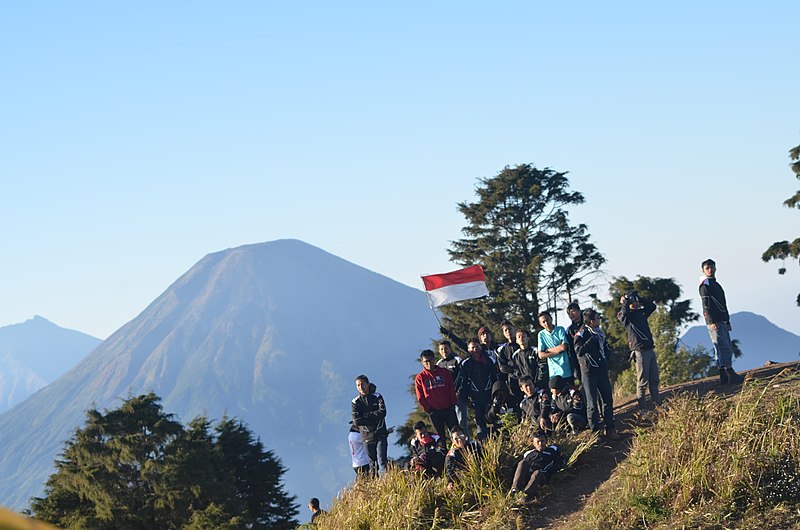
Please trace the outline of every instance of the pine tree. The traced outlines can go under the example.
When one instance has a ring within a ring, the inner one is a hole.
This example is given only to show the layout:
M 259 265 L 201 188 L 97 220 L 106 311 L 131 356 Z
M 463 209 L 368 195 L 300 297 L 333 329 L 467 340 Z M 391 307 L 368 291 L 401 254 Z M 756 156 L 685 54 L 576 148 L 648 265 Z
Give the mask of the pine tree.
M 565 208 L 585 202 L 583 195 L 570 189 L 566 173 L 525 164 L 514 167 L 506 167 L 495 177 L 481 179 L 476 189 L 478 201 L 458 203 L 458 208 L 469 223 L 462 230 L 465 237 L 453 242 L 449 252 L 452 261 L 463 266 L 481 264 L 485 271 L 490 297 L 444 306 L 445 326 L 466 339 L 483 323 L 493 324 L 496 332 L 501 321 L 506 318 L 513 319 L 532 331 L 538 327 L 537 316 L 540 310 L 540 300 L 546 300 L 549 308 L 554 310 L 560 301 L 569 302 L 580 289 L 590 284 L 591 276 L 597 274 L 605 259 L 589 239 L 588 228 L 583 224 L 572 226 Z
M 57 471 L 47 480 L 44 497 L 32 499 L 31 508 L 35 517 L 65 528 L 100 529 L 261 528 L 289 528 L 296 524 L 297 509 L 293 498 L 285 493 L 280 482 L 285 469 L 271 451 L 264 451 L 263 446 L 240 421 L 227 419 L 221 421 L 213 430 L 207 418 L 196 418 L 185 428 L 162 410 L 159 397 L 152 393 L 127 399 L 118 409 L 103 412 L 88 410 L 86 425 L 74 433 L 56 464 Z
M 762 261 L 767 262 L 774 260 L 779 260 L 784 261 L 788 258 L 792 258 L 796 260 L 800 257 L 800 237 L 791 242 L 786 240 L 773 243 L 762 255 Z M 790 150 L 789 154 L 792 161 L 791 168 L 799 180 L 800 178 L 800 144 Z M 795 194 L 783 202 L 786 207 L 800 209 L 800 189 Z M 786 273 L 786 267 L 782 266 L 778 269 L 778 273 L 782 275 Z M 800 294 L 797 294 L 796 304 L 800 307 Z
M 219 454 L 226 469 L 231 476 L 237 493 L 237 500 L 242 502 L 244 506 L 236 507 L 248 528 L 257 529 L 272 529 L 293 528 L 296 523 L 293 517 L 298 513 L 292 499 L 287 495 L 279 481 L 271 478 L 282 476 L 286 470 L 272 451 L 265 451 L 261 442 L 238 420 L 224 418 L 215 429 L 216 435 L 215 449 Z

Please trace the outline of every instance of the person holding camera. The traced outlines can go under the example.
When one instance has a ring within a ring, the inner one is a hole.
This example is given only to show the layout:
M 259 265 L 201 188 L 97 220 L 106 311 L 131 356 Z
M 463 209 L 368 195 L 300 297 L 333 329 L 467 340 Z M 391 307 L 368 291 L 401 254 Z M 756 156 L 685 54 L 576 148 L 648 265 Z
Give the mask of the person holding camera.
M 636 291 L 631 291 L 620 297 L 621 308 L 617 314 L 617 318 L 626 330 L 631 355 L 635 360 L 637 383 L 637 397 L 639 410 L 643 410 L 647 407 L 645 395 L 648 388 L 652 402 L 657 406 L 661 406 L 661 401 L 659 389 L 659 371 L 652 332 L 649 327 L 648 318 L 656 309 L 655 303 L 649 300 L 640 298 Z

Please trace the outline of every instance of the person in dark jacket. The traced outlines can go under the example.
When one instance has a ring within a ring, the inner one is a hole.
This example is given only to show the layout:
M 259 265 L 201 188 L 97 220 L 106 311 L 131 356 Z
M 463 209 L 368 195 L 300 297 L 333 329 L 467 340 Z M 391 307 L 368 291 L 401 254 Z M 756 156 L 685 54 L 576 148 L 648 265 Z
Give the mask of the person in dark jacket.
M 567 306 L 566 312 L 570 320 L 570 324 L 567 328 L 567 340 L 568 350 L 574 378 L 580 383 L 581 380 L 580 366 L 577 359 L 574 346 L 574 337 L 582 326 L 583 322 L 582 312 L 578 303 L 574 301 Z
M 492 386 L 497 379 L 496 375 L 497 369 L 494 361 L 484 353 L 482 346 L 477 339 L 471 339 L 467 345 L 470 357 L 462 362 L 456 383 L 457 393 L 459 397 L 470 402 L 475 414 L 476 423 L 478 428 L 477 437 L 480 441 L 488 435 L 486 420 L 486 413 L 491 400 L 491 392 Z
M 379 465 L 385 471 L 388 463 L 386 452 L 386 447 L 389 434 L 385 423 L 386 409 L 383 397 L 376 391 L 376 387 L 370 383 L 366 375 L 361 374 L 356 379 L 356 385 L 359 395 L 352 400 L 352 424 L 358 428 L 370 459 L 371 472 L 374 477 L 378 476 Z M 379 442 L 383 447 L 378 448 Z
M 512 361 L 513 354 L 518 348 L 516 341 L 516 331 L 512 323 L 508 320 L 502 320 L 501 327 L 505 341 L 497 347 L 496 357 L 498 369 L 498 378 L 506 384 L 511 396 L 518 404 L 523 396 L 517 379 L 514 375 L 514 369 Z
M 573 435 L 587 427 L 587 419 L 585 401 L 580 391 L 568 384 L 571 379 L 565 379 L 560 376 L 554 376 L 550 381 L 550 408 L 546 424 L 552 431 L 567 427 Z
M 586 394 L 587 413 L 589 425 L 593 432 L 600 432 L 601 427 L 598 406 L 598 402 L 602 400 L 603 412 L 603 419 L 605 426 L 605 436 L 613 441 L 619 439 L 614 426 L 613 403 L 612 387 L 609 379 L 607 357 L 610 350 L 606 342 L 605 334 L 600 327 L 600 316 L 594 309 L 586 309 L 583 314 L 584 324 L 575 336 L 575 347 L 581 369 L 583 387 Z
M 542 423 L 543 418 L 549 417 L 550 408 L 549 394 L 543 390 L 536 390 L 533 381 L 529 376 L 525 376 L 520 380 L 520 384 L 524 397 L 519 406 L 521 413 L 521 422 L 535 425 L 541 429 L 545 429 L 546 425 Z
M 481 451 L 481 444 L 477 441 L 468 439 L 467 435 L 457 428 L 451 434 L 452 446 L 445 459 L 445 473 L 448 484 L 448 489 L 452 487 L 454 482 L 457 480 L 459 472 L 467 467 L 467 460 L 470 454 L 480 457 Z
M 520 379 L 526 376 L 531 377 L 537 390 L 546 388 L 549 381 L 547 363 L 547 359 L 540 359 L 536 350 L 530 343 L 530 336 L 527 330 L 523 329 L 519 329 L 516 333 L 516 340 L 518 348 L 513 355 L 512 360 L 516 377 Z
M 415 391 L 418 402 L 423 409 L 429 416 L 434 427 L 440 437 L 446 437 L 447 434 L 445 428 L 452 429 L 457 423 L 455 408 L 457 401 L 454 383 L 450 371 L 446 369 L 435 365 L 435 354 L 430 350 L 424 350 L 419 357 L 423 369 L 415 378 Z
M 429 433 L 427 427 L 423 422 L 419 421 L 414 426 L 415 437 L 410 444 L 410 448 L 411 460 L 409 464 L 409 468 L 416 471 L 423 471 L 426 475 L 433 476 L 440 476 L 444 473 L 445 454 L 446 456 L 445 438 Z
M 707 259 L 700 264 L 704 275 L 699 287 L 699 292 L 701 299 L 704 317 L 715 351 L 721 384 L 742 382 L 742 378 L 732 369 L 733 347 L 730 335 L 732 328 L 724 291 L 722 287 L 717 281 L 715 276 L 716 270 L 716 263 L 711 259 Z
M 659 371 L 652 333 L 649 327 L 648 318 L 656 309 L 655 303 L 649 300 L 640 298 L 636 291 L 631 291 L 620 297 L 621 308 L 617 314 L 617 319 L 623 326 L 627 333 L 629 347 L 635 359 L 637 382 L 637 397 L 639 410 L 644 410 L 646 406 L 645 394 L 648 387 L 653 404 L 660 406 L 661 402 L 659 390 Z
M 546 446 L 548 436 L 543 432 L 536 432 L 532 438 L 533 448 L 525 453 L 517 466 L 512 484 L 511 493 L 515 494 L 520 490 L 529 498 L 533 497 L 538 487 L 548 482 L 554 473 L 558 471 L 562 464 L 560 451 L 557 445 Z
M 438 348 L 440 356 L 437 366 L 448 369 L 450 372 L 455 385 L 456 384 L 462 359 L 453 352 L 452 347 L 449 341 L 440 341 Z M 466 401 L 457 395 L 457 401 L 455 410 L 458 423 L 463 432 L 468 432 L 468 410 Z

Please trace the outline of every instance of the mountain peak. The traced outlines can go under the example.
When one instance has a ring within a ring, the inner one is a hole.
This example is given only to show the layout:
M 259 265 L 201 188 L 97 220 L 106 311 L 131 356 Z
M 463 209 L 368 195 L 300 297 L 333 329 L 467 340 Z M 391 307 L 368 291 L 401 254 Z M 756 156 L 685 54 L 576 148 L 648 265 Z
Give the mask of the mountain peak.
M 407 377 L 419 369 L 413 358 L 430 343 L 438 328 L 423 293 L 301 241 L 288 239 L 235 247 L 206 255 L 164 291 L 142 313 L 114 333 L 72 370 L 0 418 L 0 433 L 15 432 L 14 438 L 0 436 L 0 477 L 0 502 L 17 508 L 32 495 L 38 495 L 61 445 L 82 421 L 87 408 L 111 407 L 127 395 L 152 391 L 161 397 L 165 409 L 184 422 L 202 414 L 212 419 L 226 415 L 243 419 L 270 449 L 274 449 L 289 469 L 286 478 L 287 488 L 302 497 L 333 495 L 353 476 L 347 456 L 347 431 L 356 374 L 367 373 L 387 398 L 388 424 L 401 423 L 414 401 L 407 391 Z M 328 456 L 309 459 L 309 454 Z

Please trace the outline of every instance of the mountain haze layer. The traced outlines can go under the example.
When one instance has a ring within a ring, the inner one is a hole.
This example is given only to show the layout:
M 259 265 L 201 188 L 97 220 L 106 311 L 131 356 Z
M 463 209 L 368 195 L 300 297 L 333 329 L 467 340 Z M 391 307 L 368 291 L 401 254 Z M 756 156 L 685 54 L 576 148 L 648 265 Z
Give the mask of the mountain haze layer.
M 355 375 L 366 373 L 386 398 L 389 426 L 403 421 L 414 400 L 407 390 L 410 375 L 419 369 L 414 359 L 436 333 L 437 326 L 423 293 L 299 241 L 284 240 L 235 248 L 207 255 L 158 297 L 142 313 L 113 334 L 72 370 L 0 418 L 0 503 L 15 508 L 25 507 L 30 496 L 40 494 L 53 462 L 73 430 L 83 424 L 85 409 L 115 407 L 123 397 L 152 390 L 163 398 L 164 408 L 185 423 L 201 413 L 214 420 L 226 415 L 241 418 L 288 467 L 286 486 L 292 494 L 330 498 L 353 476 L 346 439 Z
M 95 347 L 100 344 L 101 340 L 77 331 L 61 328 L 39 315 L 22 323 L 0 327 L 0 414 L 9 409 L 72 368 Z

